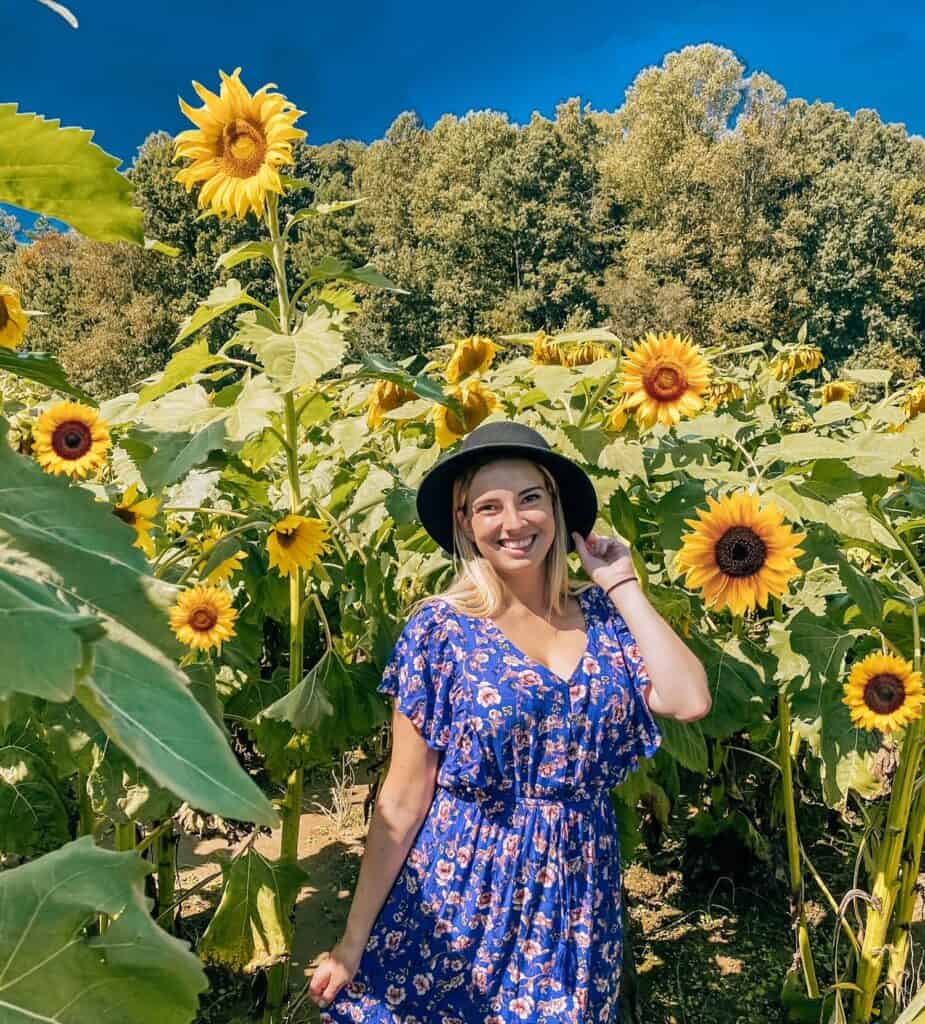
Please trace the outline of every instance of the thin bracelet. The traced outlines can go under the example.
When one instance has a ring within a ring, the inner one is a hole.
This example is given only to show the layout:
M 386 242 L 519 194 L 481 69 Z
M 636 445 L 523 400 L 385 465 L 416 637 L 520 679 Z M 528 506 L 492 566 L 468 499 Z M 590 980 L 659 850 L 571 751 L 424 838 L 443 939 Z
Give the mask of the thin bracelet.
M 623 579 L 612 585 L 607 589 L 605 593 L 609 596 L 611 590 L 624 583 L 634 580 L 638 581 L 638 576 L 633 575 Z

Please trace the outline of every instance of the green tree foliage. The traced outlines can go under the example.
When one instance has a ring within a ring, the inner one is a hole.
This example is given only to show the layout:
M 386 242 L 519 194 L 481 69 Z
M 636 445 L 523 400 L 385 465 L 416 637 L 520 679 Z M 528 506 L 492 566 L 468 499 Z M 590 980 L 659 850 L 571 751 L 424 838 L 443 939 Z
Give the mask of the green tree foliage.
M 405 112 L 371 145 L 345 139 L 319 146 L 297 143 L 291 176 L 302 182 L 280 209 L 283 224 L 296 205 L 364 199 L 336 217 L 308 217 L 293 228 L 292 279 L 300 279 L 326 255 L 357 265 L 368 259 L 407 294 L 357 287 L 361 309 L 351 322 L 347 360 L 365 350 L 399 358 L 466 334 L 552 331 L 604 324 L 628 342 L 653 329 L 682 330 L 705 344 L 794 338 L 803 322 L 831 365 L 886 343 L 899 360 L 919 360 L 925 326 L 925 143 L 866 109 L 853 116 L 828 104 L 788 99 L 782 86 L 762 71 L 748 75 L 733 51 L 707 43 L 686 48 L 638 74 L 616 112 L 595 112 L 575 98 L 559 105 L 551 119 L 536 113 L 522 126 L 491 110 L 443 116 L 429 130 L 414 112 Z M 45 236 L 13 257 L 7 274 L 22 290 L 27 306 L 52 314 L 30 330 L 30 346 L 58 353 L 75 382 L 98 394 L 113 394 L 164 364 L 168 339 L 201 298 L 233 276 L 263 301 L 273 301 L 268 264 L 260 259 L 226 269 L 219 254 L 258 237 L 256 221 L 223 221 L 200 213 L 194 197 L 175 181 L 172 139 L 158 132 L 145 140 L 129 173 L 149 236 L 181 249 L 177 260 L 117 247 L 109 251 L 75 237 Z M 221 319 L 209 330 L 212 343 L 227 339 L 229 326 Z M 0 262 L 8 245 L 0 225 Z

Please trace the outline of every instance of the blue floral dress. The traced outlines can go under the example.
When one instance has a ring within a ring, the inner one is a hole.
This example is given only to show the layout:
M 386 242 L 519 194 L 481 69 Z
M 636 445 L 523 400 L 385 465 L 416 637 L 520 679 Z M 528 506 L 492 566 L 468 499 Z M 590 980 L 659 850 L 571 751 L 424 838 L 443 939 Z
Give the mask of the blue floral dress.
M 491 619 L 459 615 L 440 597 L 409 618 L 398 640 L 378 689 L 392 696 L 432 748 L 443 752 L 432 806 L 374 924 L 356 975 L 321 1013 L 322 1024 L 586 1024 L 617 1020 L 622 961 L 621 870 L 617 828 L 609 790 L 659 747 L 662 737 L 643 696 L 650 677 L 627 623 L 601 588 L 593 584 L 577 595 L 587 625 L 587 650 L 567 682 L 517 648 Z

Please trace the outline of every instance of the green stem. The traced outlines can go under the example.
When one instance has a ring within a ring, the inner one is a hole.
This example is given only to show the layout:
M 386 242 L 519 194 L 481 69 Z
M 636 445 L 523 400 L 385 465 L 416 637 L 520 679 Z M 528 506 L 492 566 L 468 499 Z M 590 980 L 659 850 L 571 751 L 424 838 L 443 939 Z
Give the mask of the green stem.
M 137 841 L 137 832 L 135 822 L 130 822 L 126 824 L 115 824 L 115 847 L 118 852 L 134 852 Z
M 94 835 L 95 819 L 88 787 L 88 778 L 82 771 L 77 772 L 76 782 L 79 811 L 78 836 Z
M 600 381 L 586 404 L 577 424 L 579 428 L 584 427 L 590 415 L 596 407 L 614 379 L 618 374 L 620 366 L 620 359 L 618 355 L 616 364 L 613 370 Z
M 303 790 L 303 772 L 301 767 L 290 773 L 281 807 L 282 822 L 280 861 L 294 863 L 298 858 Z M 272 245 L 272 260 L 279 304 L 279 317 L 282 333 L 291 334 L 290 304 L 285 263 L 285 242 L 279 232 L 278 197 L 272 194 L 267 200 L 267 219 Z M 290 574 L 290 660 L 289 691 L 301 682 L 303 660 L 302 591 L 302 571 L 297 567 Z M 298 418 L 296 412 L 294 395 L 290 390 L 284 397 L 285 450 L 289 488 L 290 512 L 297 513 L 301 506 L 299 470 Z M 289 955 L 269 969 L 267 980 L 268 989 L 264 1015 L 264 1024 L 282 1024 L 289 985 Z
M 881 974 L 888 928 L 895 908 L 898 916 L 892 934 L 896 935 L 905 911 L 901 901 L 899 868 L 908 833 L 911 837 L 910 845 L 915 851 L 915 871 L 911 866 L 907 874 L 912 876 L 909 884 L 914 887 L 921 847 L 922 818 L 922 797 L 916 800 L 916 814 L 911 807 L 925 736 L 925 718 L 919 718 L 907 727 L 902 742 L 899 765 L 894 778 L 887 815 L 885 833 L 878 849 L 874 866 L 872 903 L 868 908 L 863 942 L 855 981 L 859 990 L 854 998 L 852 1024 L 869 1024 Z M 921 670 L 921 642 L 918 608 L 919 600 L 912 601 L 913 650 L 913 665 L 916 672 Z M 905 948 L 902 963 L 898 968 L 900 982 L 904 968 Z M 888 982 L 897 981 L 892 967 Z M 914 558 L 909 551 L 910 560 L 918 568 Z M 908 928 L 904 936 L 908 943 Z
M 176 882 L 176 854 L 177 848 L 172 819 L 167 824 L 168 828 L 160 831 L 155 841 L 155 847 L 157 871 L 157 901 L 159 910 L 171 906 L 175 898 Z M 157 917 L 167 932 L 173 934 L 175 926 L 175 914 L 168 914 Z
M 803 884 L 800 854 L 800 845 L 797 827 L 791 753 L 792 730 L 789 704 L 783 687 L 781 687 L 778 700 L 779 737 L 778 756 L 781 774 L 786 827 L 790 892 L 790 912 L 797 931 L 799 953 L 808 995 L 812 998 L 818 998 L 820 994 L 810 943 L 803 898 Z

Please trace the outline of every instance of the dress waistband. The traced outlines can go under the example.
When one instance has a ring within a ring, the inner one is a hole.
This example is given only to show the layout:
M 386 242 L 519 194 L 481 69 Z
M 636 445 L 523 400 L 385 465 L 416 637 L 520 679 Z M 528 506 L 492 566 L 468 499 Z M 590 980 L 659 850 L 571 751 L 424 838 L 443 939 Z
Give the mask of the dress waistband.
M 547 795 L 541 796 L 494 791 L 489 794 L 471 793 L 463 793 L 438 785 L 447 794 L 467 802 L 480 803 L 488 809 L 508 810 L 520 807 L 545 806 L 559 806 L 569 810 L 592 811 L 609 802 L 608 789 L 601 789 L 590 796 L 582 797 Z

